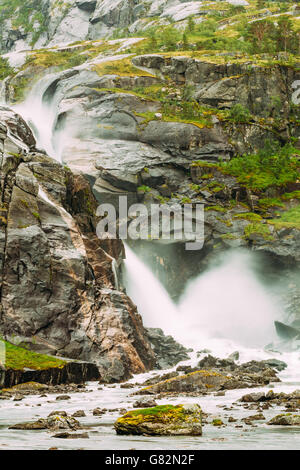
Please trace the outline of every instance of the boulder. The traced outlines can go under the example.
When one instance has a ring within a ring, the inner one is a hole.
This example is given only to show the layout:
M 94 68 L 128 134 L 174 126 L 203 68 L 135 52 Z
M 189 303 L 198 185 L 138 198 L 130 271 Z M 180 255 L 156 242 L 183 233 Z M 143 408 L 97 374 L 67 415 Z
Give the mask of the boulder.
M 132 407 L 137 408 L 147 408 L 156 407 L 157 405 L 157 404 L 153 398 L 143 397 L 134 402 Z
M 205 370 L 201 370 L 166 380 L 142 389 L 137 393 L 148 395 L 148 394 L 167 393 L 175 394 L 189 392 L 205 393 L 208 391 L 218 391 L 224 386 L 229 379 L 227 376 L 213 371 Z
M 201 409 L 199 405 L 195 404 L 174 405 L 164 405 L 138 410 L 130 411 L 116 421 L 114 425 L 117 434 L 122 435 L 137 435 L 160 436 L 198 436 L 202 435 L 202 424 Z
M 76 430 L 80 428 L 80 423 L 74 418 L 61 413 L 51 414 L 45 419 L 42 418 L 34 422 L 20 423 L 14 425 L 9 427 L 9 429 L 20 430 L 42 430 L 47 429 L 53 431 L 63 429 L 69 429 Z
M 266 396 L 264 392 L 258 392 L 256 393 L 252 393 L 244 395 L 240 400 L 240 401 L 248 403 L 249 402 L 259 402 L 264 401 L 266 400 Z
M 293 426 L 300 426 L 300 415 L 284 414 L 280 414 L 271 419 L 267 424 L 270 425 L 274 425 Z

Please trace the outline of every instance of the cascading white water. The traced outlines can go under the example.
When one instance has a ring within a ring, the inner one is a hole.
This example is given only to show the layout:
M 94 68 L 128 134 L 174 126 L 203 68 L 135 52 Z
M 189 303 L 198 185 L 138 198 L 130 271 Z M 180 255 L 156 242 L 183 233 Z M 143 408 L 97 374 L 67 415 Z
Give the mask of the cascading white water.
M 189 283 L 178 305 L 174 304 L 166 291 L 152 272 L 134 253 L 130 248 L 126 246 L 126 282 L 127 292 L 137 305 L 146 326 L 161 327 L 167 334 L 171 334 L 185 346 L 197 349 L 208 348 L 223 356 L 238 348 L 262 350 L 263 346 L 275 339 L 274 320 L 281 317 L 282 313 L 271 293 L 258 281 L 252 268 L 252 259 L 250 254 L 235 252 L 225 255 L 222 264 L 208 270 L 196 279 Z
M 59 161 L 60 152 L 57 149 L 54 142 L 55 136 L 53 131 L 55 123 L 57 110 L 57 104 L 54 102 L 48 102 L 43 99 L 43 95 L 47 89 L 58 75 L 52 74 L 40 80 L 35 84 L 24 102 L 14 105 L 9 105 L 16 113 L 20 114 L 30 127 L 35 137 L 37 144 L 37 148 L 43 150 L 51 157 Z
M 137 256 L 127 245 L 125 245 L 126 253 L 125 267 L 126 287 L 128 295 L 133 299 L 137 306 L 140 314 L 142 315 L 145 326 L 150 327 L 161 327 L 166 333 L 176 335 L 177 326 L 176 322 L 178 311 L 176 307 L 170 298 L 167 292 L 159 281 L 152 272 Z

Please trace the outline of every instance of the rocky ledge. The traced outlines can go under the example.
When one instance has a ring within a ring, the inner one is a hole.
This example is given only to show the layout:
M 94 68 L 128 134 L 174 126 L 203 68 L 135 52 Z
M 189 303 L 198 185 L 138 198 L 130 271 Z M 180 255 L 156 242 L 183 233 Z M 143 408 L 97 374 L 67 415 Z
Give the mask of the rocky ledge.
M 100 378 L 100 374 L 98 368 L 95 363 L 73 362 L 69 362 L 62 367 L 54 367 L 42 370 L 29 370 L 0 369 L 0 388 L 5 387 L 10 387 L 32 381 L 44 384 L 58 385 L 61 384 L 80 384 L 86 381 L 92 381 Z

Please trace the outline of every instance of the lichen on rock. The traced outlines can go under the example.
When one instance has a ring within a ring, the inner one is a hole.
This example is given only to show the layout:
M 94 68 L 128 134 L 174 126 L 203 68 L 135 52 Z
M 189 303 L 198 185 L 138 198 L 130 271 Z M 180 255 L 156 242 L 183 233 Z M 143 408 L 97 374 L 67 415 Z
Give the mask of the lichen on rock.
M 165 435 L 182 436 L 190 435 L 191 436 L 198 436 L 202 435 L 201 407 L 197 404 L 184 404 L 182 405 L 164 405 L 143 409 L 131 411 L 122 416 L 115 422 L 114 427 L 117 433 L 121 435 L 127 434 L 138 435 L 153 435 L 161 436 Z

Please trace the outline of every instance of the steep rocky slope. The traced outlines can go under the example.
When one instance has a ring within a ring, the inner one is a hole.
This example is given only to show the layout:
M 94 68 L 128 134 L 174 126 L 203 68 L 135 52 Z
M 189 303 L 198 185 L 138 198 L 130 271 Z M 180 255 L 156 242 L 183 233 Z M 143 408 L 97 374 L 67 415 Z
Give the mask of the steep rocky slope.
M 299 183 L 298 178 L 297 149 L 299 136 L 298 109 L 293 103 L 294 84 L 300 78 L 296 65 L 258 63 L 237 56 L 231 63 L 219 56 L 208 59 L 203 55 L 197 58 L 164 53 L 143 55 L 123 54 L 108 55 L 115 44 L 106 44 L 107 50 L 81 65 L 52 73 L 44 88 L 37 83 L 37 90 L 42 90 L 41 100 L 55 107 L 54 132 L 69 136 L 62 148 L 61 158 L 68 167 L 86 177 L 98 202 L 111 202 L 118 208 L 120 194 L 128 197 L 128 205 L 135 202 L 154 203 L 174 204 L 201 203 L 205 205 L 205 249 L 192 255 L 193 263 L 183 263 L 190 256 L 179 243 L 176 247 L 178 266 L 170 266 L 174 260 L 158 246 L 157 252 L 168 272 L 170 286 L 176 284 L 175 291 L 180 292 L 184 284 L 175 282 L 177 268 L 183 265 L 184 280 L 198 272 L 207 254 L 232 247 L 248 247 L 268 254 L 282 265 L 293 266 L 299 262 L 299 235 L 297 223 L 280 216 L 298 210 Z M 3 81 L 3 91 L 9 101 L 14 103 L 24 86 L 24 77 L 36 74 L 46 75 L 56 69 L 46 66 L 47 52 L 41 52 L 13 77 Z M 280 163 L 270 168 L 264 154 L 266 142 L 277 143 L 269 148 L 269 157 L 279 152 L 282 162 L 287 158 L 286 166 Z M 244 154 L 251 155 L 245 163 L 231 158 Z M 257 166 L 247 170 L 245 165 L 255 159 Z M 242 115 L 235 115 L 233 111 L 241 109 Z M 241 165 L 237 169 L 230 161 Z M 44 56 L 44 66 L 39 65 Z
M 118 31 L 136 32 L 154 25 L 165 25 L 175 21 L 183 23 L 181 27 L 185 25 L 184 21 L 191 15 L 202 16 L 216 9 L 224 10 L 223 5 L 215 7 L 212 2 L 206 2 L 183 0 L 118 0 L 114 1 L 104 0 L 41 0 L 38 5 L 33 0 L 1 0 L 0 5 L 3 9 L 1 23 L 0 48 L 3 52 L 28 48 L 36 48 L 91 39 L 96 39 L 109 36 Z M 231 0 L 227 3 L 238 4 L 248 4 L 243 0 Z
M 142 372 L 159 363 L 161 358 L 156 357 L 135 307 L 119 286 L 115 275 L 124 255 L 121 241 L 100 241 L 95 233 L 98 220 L 95 216 L 97 203 L 109 202 L 118 207 L 120 195 L 128 197 L 128 203 L 163 203 L 167 206 L 202 203 L 205 211 L 204 248 L 196 253 L 187 253 L 182 242 L 162 245 L 154 241 L 141 242 L 141 252 L 144 257 L 150 244 L 153 264 L 172 295 L 178 297 L 188 279 L 199 273 L 217 253 L 232 248 L 250 249 L 265 254 L 266 266 L 278 268 L 291 278 L 292 313 L 297 314 L 299 302 L 295 297 L 294 269 L 299 266 L 299 183 L 299 106 L 294 98 L 299 80 L 299 52 L 290 40 L 291 55 L 279 48 L 276 52 L 256 54 L 246 48 L 244 23 L 269 18 L 276 30 L 276 17 L 283 15 L 291 20 L 294 33 L 299 34 L 297 6 L 290 2 L 285 10 L 281 4 L 261 8 L 251 1 L 236 9 L 230 2 L 134 1 L 77 1 L 68 3 L 46 0 L 33 10 L 31 2 L 1 0 L 1 49 L 7 53 L 0 61 L 0 98 L 8 107 L 24 103 L 27 111 L 38 102 L 44 119 L 52 133 L 53 159 L 36 149 L 46 143 L 39 136 L 39 123 L 32 114 L 29 122 L 39 141 L 38 146 L 27 124 L 7 108 L 1 108 L 2 135 L 2 251 L 1 334 L 11 340 L 23 341 L 37 350 L 98 362 L 103 377 L 110 381 L 123 379 L 133 372 Z M 213 33 L 200 27 L 202 23 L 211 25 Z
M 1 128 L 1 229 L 1 313 L 0 332 L 9 340 L 28 343 L 37 351 L 98 362 L 102 377 L 108 380 L 127 378 L 131 372 L 143 372 L 155 363 L 154 354 L 146 338 L 141 319 L 129 298 L 118 290 L 111 265 L 121 259 L 123 249 L 120 242 L 100 242 L 94 233 L 95 221 L 93 208 L 95 203 L 87 182 L 79 175 L 75 175 L 45 155 L 36 151 L 34 138 L 29 128 L 19 116 L 2 107 L 0 116 Z

